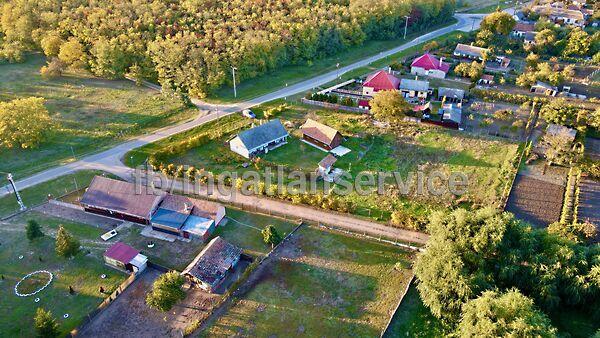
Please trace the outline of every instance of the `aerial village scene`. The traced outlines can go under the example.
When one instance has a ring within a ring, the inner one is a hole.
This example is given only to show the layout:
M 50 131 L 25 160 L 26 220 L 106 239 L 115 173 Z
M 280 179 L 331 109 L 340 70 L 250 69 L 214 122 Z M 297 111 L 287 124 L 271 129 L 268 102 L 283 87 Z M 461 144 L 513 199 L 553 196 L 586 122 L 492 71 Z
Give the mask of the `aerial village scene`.
M 351 0 L 329 1 L 303 0 L 94 0 L 0 0 L 0 337 L 600 337 L 600 4 L 593 0 L 535 1 L 466 0 Z

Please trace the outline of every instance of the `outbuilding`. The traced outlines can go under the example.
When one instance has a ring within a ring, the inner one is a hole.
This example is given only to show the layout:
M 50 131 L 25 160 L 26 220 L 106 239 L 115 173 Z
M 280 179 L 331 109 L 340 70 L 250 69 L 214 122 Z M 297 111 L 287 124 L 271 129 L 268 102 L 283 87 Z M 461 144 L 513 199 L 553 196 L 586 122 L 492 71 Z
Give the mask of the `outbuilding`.
M 311 119 L 308 119 L 300 128 L 302 132 L 304 141 L 321 149 L 327 151 L 329 151 L 339 146 L 342 142 L 343 138 L 340 132 L 333 128 Z
M 136 274 L 142 272 L 147 266 L 147 257 L 132 247 L 122 242 L 117 242 L 104 252 L 104 259 L 107 264 L 115 268 L 126 271 L 136 273 Z
M 270 151 L 287 143 L 287 139 L 289 134 L 279 119 L 275 119 L 263 124 L 241 132 L 229 142 L 232 151 L 246 158 L 250 158 Z

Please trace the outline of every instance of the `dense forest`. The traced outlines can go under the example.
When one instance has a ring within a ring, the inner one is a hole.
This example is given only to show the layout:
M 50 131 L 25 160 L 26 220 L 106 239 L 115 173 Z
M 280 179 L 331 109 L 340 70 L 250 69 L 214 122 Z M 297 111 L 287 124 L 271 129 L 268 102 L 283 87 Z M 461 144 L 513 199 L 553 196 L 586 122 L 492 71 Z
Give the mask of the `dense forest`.
M 231 82 L 231 65 L 237 67 L 237 81 L 251 78 L 283 65 L 309 63 L 318 58 L 360 45 L 371 39 L 392 39 L 404 33 L 405 15 L 410 15 L 408 31 L 418 31 L 451 20 L 455 5 L 454 0 L 234 0 L 226 1 L 200 0 L 0 0 L 0 59 L 11 62 L 20 62 L 26 52 L 41 50 L 49 57 L 49 64 L 43 71 L 48 75 L 58 75 L 63 67 L 82 67 L 99 76 L 113 78 L 126 76 L 157 81 L 166 89 L 201 98 L 223 85 Z

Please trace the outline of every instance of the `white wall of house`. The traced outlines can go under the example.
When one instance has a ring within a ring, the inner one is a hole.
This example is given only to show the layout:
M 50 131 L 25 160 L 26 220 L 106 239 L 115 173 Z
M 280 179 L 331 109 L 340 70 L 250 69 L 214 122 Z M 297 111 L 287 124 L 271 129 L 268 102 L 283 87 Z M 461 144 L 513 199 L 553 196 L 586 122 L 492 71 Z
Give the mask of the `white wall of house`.
M 416 75 L 427 76 L 435 78 L 445 78 L 446 74 L 446 73 L 440 70 L 435 69 L 427 70 L 421 67 L 411 67 L 411 74 Z
M 248 150 L 241 141 L 241 139 L 237 136 L 229 142 L 230 146 L 230 149 L 234 152 L 244 157 L 245 158 L 249 158 L 250 154 Z
M 363 95 L 368 96 L 373 96 L 375 93 L 375 91 L 373 87 L 367 87 L 363 86 Z

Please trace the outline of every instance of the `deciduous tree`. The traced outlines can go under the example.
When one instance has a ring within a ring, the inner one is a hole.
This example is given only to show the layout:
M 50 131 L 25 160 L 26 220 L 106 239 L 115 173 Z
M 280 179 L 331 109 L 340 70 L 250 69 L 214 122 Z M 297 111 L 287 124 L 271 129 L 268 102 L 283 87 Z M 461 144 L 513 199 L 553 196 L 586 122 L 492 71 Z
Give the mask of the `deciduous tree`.
M 181 288 L 185 280 L 177 271 L 170 271 L 160 276 L 153 284 L 151 292 L 149 292 L 146 298 L 146 304 L 150 307 L 165 312 L 169 310 L 178 302 L 185 298 L 185 293 Z
M 281 242 L 282 238 L 281 236 L 273 225 L 268 225 L 268 226 L 261 231 L 261 232 L 263 236 L 263 240 L 266 244 L 270 244 L 272 248 L 273 247 Z
M 48 111 L 44 105 L 44 98 L 29 97 L 31 98 L 18 99 L 7 102 L 0 102 L 0 147 L 11 148 L 15 147 L 28 148 L 32 148 L 38 145 L 44 138 L 45 133 L 51 126 L 51 120 Z
M 410 109 L 410 106 L 397 90 L 387 90 L 378 92 L 370 102 L 371 107 L 371 111 L 376 119 L 392 123 L 396 123 L 401 120 Z

